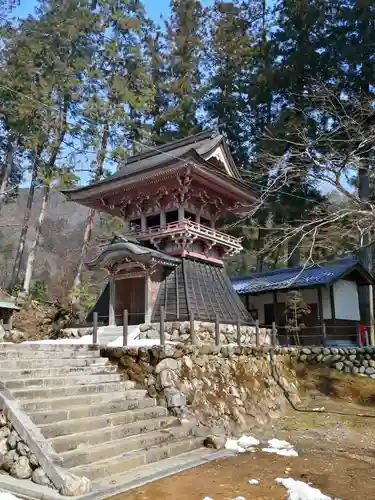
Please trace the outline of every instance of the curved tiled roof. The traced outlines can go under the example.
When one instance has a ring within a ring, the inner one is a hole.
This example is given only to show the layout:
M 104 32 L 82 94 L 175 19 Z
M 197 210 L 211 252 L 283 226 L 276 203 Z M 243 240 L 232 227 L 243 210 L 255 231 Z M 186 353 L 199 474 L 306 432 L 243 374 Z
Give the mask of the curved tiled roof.
M 365 281 L 371 282 L 372 278 L 362 266 L 355 257 L 349 256 L 334 261 L 303 267 L 303 266 L 291 268 L 278 269 L 259 273 L 254 273 L 247 276 L 235 278 L 231 280 L 234 288 L 238 294 L 253 294 L 276 290 L 287 289 L 294 289 L 315 286 L 327 285 L 339 279 L 345 274 L 355 269 L 362 274 Z

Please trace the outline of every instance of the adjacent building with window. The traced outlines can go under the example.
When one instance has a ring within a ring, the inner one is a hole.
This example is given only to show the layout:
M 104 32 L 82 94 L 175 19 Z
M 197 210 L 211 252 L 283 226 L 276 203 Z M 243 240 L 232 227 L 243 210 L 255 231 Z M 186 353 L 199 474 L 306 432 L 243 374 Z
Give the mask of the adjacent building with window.
M 373 278 L 354 257 L 346 257 L 337 260 L 311 266 L 279 269 L 251 274 L 247 276 L 232 279 L 232 284 L 253 317 L 258 319 L 261 326 L 270 326 L 274 321 L 278 329 L 280 343 L 294 343 L 285 327 L 287 323 L 287 308 L 288 292 L 296 289 L 300 292 L 304 302 L 310 307 L 310 313 L 303 318 L 304 328 L 300 336 L 301 344 L 322 344 L 324 335 L 328 344 L 356 343 L 361 316 L 360 315 L 359 288 L 373 283 Z

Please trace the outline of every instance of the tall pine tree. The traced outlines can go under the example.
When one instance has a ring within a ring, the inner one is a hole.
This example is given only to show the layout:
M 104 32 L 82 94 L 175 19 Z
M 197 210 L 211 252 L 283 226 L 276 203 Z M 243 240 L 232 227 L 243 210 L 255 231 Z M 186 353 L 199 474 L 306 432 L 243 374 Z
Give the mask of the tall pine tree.
M 165 139 L 180 138 L 194 134 L 200 131 L 201 127 L 198 116 L 200 107 L 202 75 L 202 60 L 203 38 L 202 27 L 204 14 L 201 2 L 197 0 L 172 0 L 170 4 L 171 11 L 170 16 L 166 23 L 166 69 L 167 73 L 166 82 L 166 107 L 163 118 L 166 122 L 165 133 Z

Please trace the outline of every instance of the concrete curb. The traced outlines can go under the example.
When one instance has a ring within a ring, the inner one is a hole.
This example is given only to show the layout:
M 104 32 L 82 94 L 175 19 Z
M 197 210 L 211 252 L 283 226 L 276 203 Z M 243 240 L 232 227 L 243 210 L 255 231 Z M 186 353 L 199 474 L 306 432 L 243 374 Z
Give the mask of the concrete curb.
M 144 477 L 134 479 L 123 483 L 111 488 L 90 493 L 79 498 L 79 500 L 102 500 L 131 490 L 145 485 L 152 482 L 160 480 L 164 478 L 204 464 L 216 460 L 226 458 L 233 456 L 233 452 L 222 450 L 214 452 L 207 450 L 207 455 L 198 458 L 192 459 L 180 464 L 171 466 L 161 470 L 151 473 Z M 149 465 L 154 465 L 157 470 L 158 462 Z
M 24 480 L 13 478 L 12 476 L 0 475 L 0 491 L 6 491 L 11 493 L 22 499 L 53 500 L 71 500 L 72 497 L 65 497 L 59 494 L 57 490 L 54 490 L 46 486 L 39 485 L 28 480 Z

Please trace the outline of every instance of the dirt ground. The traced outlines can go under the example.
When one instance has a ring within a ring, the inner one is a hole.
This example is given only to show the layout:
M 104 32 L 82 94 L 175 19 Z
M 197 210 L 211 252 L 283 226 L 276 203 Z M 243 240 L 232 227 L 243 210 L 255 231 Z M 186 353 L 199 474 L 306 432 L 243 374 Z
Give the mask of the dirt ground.
M 291 409 L 288 414 L 267 427 L 256 427 L 248 433 L 262 440 L 273 438 L 284 439 L 292 443 L 299 453 L 299 457 L 285 457 L 261 452 L 240 454 L 210 463 L 161 480 L 118 496 L 115 500 L 202 500 L 207 496 L 214 500 L 231 500 L 241 496 L 248 500 L 281 500 L 286 498 L 286 490 L 274 480 L 279 477 L 289 477 L 309 483 L 333 499 L 350 500 L 375 499 L 375 381 L 367 378 L 350 376 L 317 368 L 299 371 L 299 377 L 302 382 L 303 408 L 325 408 L 325 412 L 297 412 Z M 260 480 L 258 485 L 248 485 L 249 478 Z

